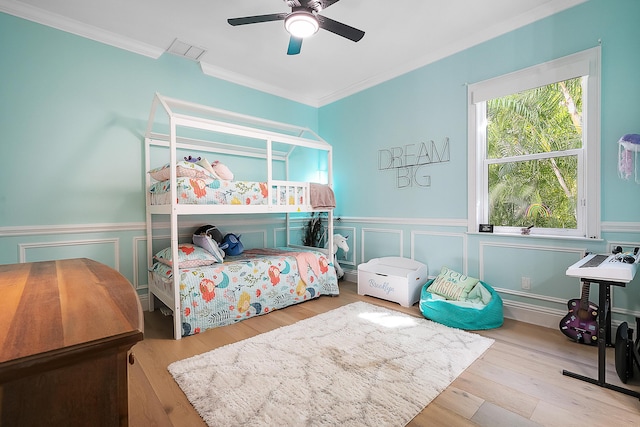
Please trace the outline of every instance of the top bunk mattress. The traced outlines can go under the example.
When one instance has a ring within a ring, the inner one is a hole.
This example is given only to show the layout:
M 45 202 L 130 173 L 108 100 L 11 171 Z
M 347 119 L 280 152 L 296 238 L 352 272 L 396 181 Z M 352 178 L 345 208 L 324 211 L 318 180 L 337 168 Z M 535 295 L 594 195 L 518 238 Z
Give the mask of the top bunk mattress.
M 330 186 L 316 183 L 281 181 L 262 182 L 233 180 L 233 174 L 229 171 L 225 174 L 217 174 L 191 162 L 180 162 L 176 165 L 176 196 L 178 204 L 203 205 L 262 205 L 289 206 L 310 206 L 314 208 L 324 208 L 333 209 L 335 205 L 335 196 Z M 171 183 L 168 163 L 160 168 L 149 171 L 152 181 L 149 186 L 150 200 L 150 205 L 171 205 Z
M 268 205 L 268 188 L 265 182 L 215 180 L 205 180 L 197 178 L 180 177 L 176 179 L 177 202 L 182 204 L 259 205 Z M 153 184 L 150 188 L 152 205 L 162 205 L 171 203 L 171 181 L 161 181 Z M 282 199 L 280 204 L 296 204 L 295 191 L 290 200 Z M 286 197 L 283 191 L 282 197 Z

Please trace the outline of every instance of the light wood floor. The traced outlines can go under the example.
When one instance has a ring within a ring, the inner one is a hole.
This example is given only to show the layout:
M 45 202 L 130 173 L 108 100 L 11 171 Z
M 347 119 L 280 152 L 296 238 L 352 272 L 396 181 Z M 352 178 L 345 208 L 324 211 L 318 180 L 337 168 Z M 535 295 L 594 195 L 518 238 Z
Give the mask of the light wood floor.
M 494 339 L 495 343 L 412 421 L 409 426 L 577 426 L 640 426 L 640 400 L 626 395 L 562 375 L 562 369 L 597 378 L 597 348 L 572 342 L 557 330 L 506 319 L 502 328 L 478 333 Z M 133 427 L 144 426 L 206 426 L 166 369 L 169 363 L 277 328 L 358 300 L 362 300 L 421 317 L 418 307 L 404 308 L 394 303 L 357 295 L 356 284 L 342 281 L 340 285 L 341 294 L 337 297 L 326 296 L 228 326 L 211 330 L 177 341 L 171 339 L 171 317 L 165 317 L 158 311 L 145 313 L 145 339 L 134 346 L 135 364 L 130 366 L 130 423 Z M 640 391 L 640 381 L 635 379 L 627 385 L 621 384 L 614 370 L 613 349 L 607 349 L 607 382 Z

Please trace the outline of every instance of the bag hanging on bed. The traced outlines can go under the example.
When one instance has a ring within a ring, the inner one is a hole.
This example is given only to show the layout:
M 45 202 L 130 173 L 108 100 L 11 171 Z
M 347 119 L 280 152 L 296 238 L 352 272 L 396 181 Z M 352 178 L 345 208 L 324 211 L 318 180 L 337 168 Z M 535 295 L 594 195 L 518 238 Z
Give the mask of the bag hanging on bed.
M 205 234 L 209 236 L 216 241 L 218 245 L 222 242 L 223 236 L 219 229 L 213 225 L 203 225 L 197 229 L 194 233 L 194 235 L 200 235 Z
M 193 244 L 202 248 L 209 252 L 215 257 L 217 262 L 223 262 L 224 260 L 225 252 L 220 248 L 219 244 L 222 240 L 222 233 L 214 226 L 208 224 L 197 229 L 192 238 Z

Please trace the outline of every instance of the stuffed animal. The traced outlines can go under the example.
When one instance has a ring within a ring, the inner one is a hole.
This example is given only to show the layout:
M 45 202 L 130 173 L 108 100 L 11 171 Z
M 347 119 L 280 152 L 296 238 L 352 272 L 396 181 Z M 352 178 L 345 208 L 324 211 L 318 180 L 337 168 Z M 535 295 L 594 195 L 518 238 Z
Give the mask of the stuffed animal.
M 190 154 L 188 157 L 184 157 L 184 160 L 191 163 L 198 163 L 201 159 L 201 157 L 196 157 L 198 158 L 192 157 Z
M 223 239 L 222 244 L 220 244 L 220 248 L 224 250 L 226 254 L 230 256 L 239 255 L 243 253 L 244 249 L 243 245 L 240 240 L 241 235 L 236 235 L 232 233 L 227 233 Z
M 338 249 L 342 249 L 345 254 L 349 251 L 349 247 L 347 242 L 348 236 L 343 236 L 340 234 L 334 234 L 333 239 L 333 245 L 332 250 L 334 267 L 336 271 L 337 278 L 340 279 L 344 276 L 344 271 L 339 264 L 337 260 L 336 254 Z

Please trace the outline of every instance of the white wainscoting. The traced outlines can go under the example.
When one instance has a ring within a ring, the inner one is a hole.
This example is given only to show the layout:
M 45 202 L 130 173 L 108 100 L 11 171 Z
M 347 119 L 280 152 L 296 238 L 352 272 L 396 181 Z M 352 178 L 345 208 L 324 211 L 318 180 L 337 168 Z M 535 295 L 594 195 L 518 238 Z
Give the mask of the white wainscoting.
M 139 278 L 140 272 L 140 263 L 142 259 L 145 271 L 148 267 L 146 257 L 146 248 L 142 250 L 139 249 L 140 244 L 144 243 L 146 247 L 147 237 L 145 236 L 134 236 L 132 243 L 132 268 L 133 272 L 132 283 L 135 289 L 138 290 L 142 289 L 143 290 L 149 288 L 147 283 L 142 284 L 141 286 Z
M 366 262 L 373 258 L 384 256 L 396 256 L 403 257 L 403 230 L 378 228 L 361 228 L 361 254 L 360 258 L 362 263 Z M 378 249 L 379 254 L 375 256 L 367 257 L 366 253 L 365 253 L 367 245 L 366 238 L 367 235 L 371 236 L 376 234 L 385 234 L 395 236 L 396 241 L 389 240 L 388 244 L 385 244 L 383 249 Z
M 466 233 L 462 232 L 449 232 L 431 231 L 411 230 L 411 258 L 427 264 L 429 277 L 434 277 L 438 275 L 442 266 L 446 265 L 451 268 L 456 268 L 454 259 L 460 259 L 462 269 L 461 273 L 468 274 L 468 241 Z M 442 240 L 447 240 L 449 244 L 447 245 L 446 249 L 441 247 L 433 247 L 426 245 L 423 251 L 427 253 L 424 260 L 417 255 L 418 242 L 421 236 L 433 237 Z
M 52 251 L 49 256 L 45 257 L 48 260 L 52 260 L 61 259 L 60 254 L 60 250 L 71 250 L 76 247 L 92 246 L 97 245 L 111 245 L 113 249 L 113 263 L 112 268 L 119 270 L 119 238 L 103 238 L 101 239 L 84 239 L 57 241 L 42 242 L 22 243 L 18 244 L 18 249 L 19 253 L 18 262 L 22 263 L 45 260 L 43 258 L 35 259 L 29 259 L 28 251 L 39 249 L 48 249 Z M 96 259 L 96 261 L 106 264 L 110 264 L 111 260 L 104 260 Z M 62 258 L 67 258 L 64 254 Z
M 143 271 L 147 269 L 145 225 L 141 223 L 47 225 L 0 227 L 0 244 L 5 239 L 5 254 L 17 250 L 19 262 L 31 262 L 32 250 L 52 250 L 52 257 L 64 250 L 94 245 L 110 247 L 108 258 L 113 257 L 113 267 L 119 270 L 122 265 L 126 272 L 131 262 L 131 283 L 138 292 L 142 307 L 148 310 L 148 296 L 144 291 L 147 287 Z M 438 249 L 420 247 L 421 239 L 431 237 L 448 238 L 446 246 L 462 259 L 464 272 L 477 266 L 469 264 L 469 236 L 466 232 L 467 221 L 463 219 L 379 218 L 341 217 L 335 227 L 336 231 L 349 236 L 350 254 L 341 264 L 345 264 L 345 280 L 357 283 L 357 263 L 367 261 L 366 242 L 384 242 L 386 255 L 404 256 L 404 233 L 410 233 L 411 239 L 409 247 L 411 259 L 421 251 L 426 254 Z M 561 318 L 566 314 L 566 310 L 546 307 L 535 302 L 540 302 L 555 306 L 567 304 L 563 298 L 511 289 L 497 288 L 501 295 L 516 297 L 520 301 L 504 300 L 505 317 L 556 329 Z M 273 242 L 277 242 L 277 237 L 282 230 L 282 218 L 252 218 L 249 222 L 242 217 L 229 219 L 217 225 L 227 230 L 238 230 L 239 235 L 252 236 L 250 240 L 268 243 L 268 230 L 273 230 Z M 490 239 L 477 243 L 479 279 L 484 277 L 486 265 L 486 248 L 492 247 L 574 253 L 577 259 L 582 256 L 586 248 L 578 246 L 584 243 L 574 242 L 568 247 L 505 243 Z M 640 246 L 640 222 L 603 222 L 602 231 L 608 233 L 621 233 L 624 237 L 614 237 L 602 243 L 609 250 L 618 245 L 626 249 Z M 612 312 L 628 316 L 640 316 L 637 310 L 623 308 L 615 304 L 615 292 L 637 292 L 633 288 L 617 291 L 615 287 L 612 291 Z M 198 221 L 180 221 L 180 239 L 190 239 L 191 231 L 202 224 L 202 219 Z M 169 230 L 169 222 L 155 221 L 154 230 Z M 170 239 L 166 231 L 161 234 L 154 235 L 154 239 Z M 127 247 L 131 247 L 131 260 L 127 261 L 129 254 Z M 34 235 L 44 237 L 34 242 Z M 576 297 L 580 296 L 577 284 L 575 291 Z M 430 271 L 430 276 L 435 276 L 438 271 Z M 462 228 L 465 232 L 457 232 L 454 228 Z M 92 234 L 101 234 L 93 238 L 86 236 Z M 69 236 L 68 241 L 60 236 Z
M 566 311 L 552 309 L 531 304 L 507 300 L 503 300 L 505 318 L 512 319 L 545 327 L 556 329 L 561 319 L 566 315 Z M 358 270 L 345 270 L 344 280 L 353 283 L 357 283 Z
M 351 227 L 334 225 L 334 233 L 340 234 L 344 236 L 348 236 L 347 242 L 349 247 L 349 252 L 347 253 L 339 252 L 339 256 L 338 261 L 340 265 L 344 268 L 345 265 L 350 266 L 356 268 L 356 258 L 357 248 L 356 227 Z
M 567 309 L 555 309 L 533 304 L 529 304 L 511 300 L 504 300 L 505 316 L 513 319 L 548 327 L 557 328 L 560 320 L 567 313 Z M 577 261 L 586 254 L 586 248 L 571 248 L 541 245 L 485 242 L 479 242 L 479 278 L 484 281 L 485 261 L 485 250 L 489 247 L 497 247 L 514 250 L 529 250 L 546 252 L 575 254 Z M 566 306 L 567 299 L 517 290 L 495 287 L 493 288 L 502 295 L 509 295 L 533 301 L 542 301 L 556 305 Z M 611 313 L 637 317 L 640 316 L 640 312 L 626 309 L 615 305 L 615 298 L 616 292 L 620 292 L 625 289 L 613 286 L 611 290 Z M 634 247 L 639 245 L 633 242 L 610 242 L 608 246 L 612 248 L 619 245 L 623 247 Z M 576 288 L 571 292 L 574 298 L 580 298 L 582 288 L 579 280 L 574 279 Z

